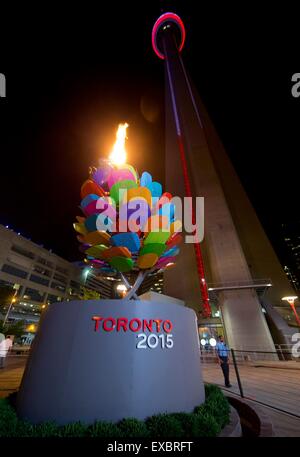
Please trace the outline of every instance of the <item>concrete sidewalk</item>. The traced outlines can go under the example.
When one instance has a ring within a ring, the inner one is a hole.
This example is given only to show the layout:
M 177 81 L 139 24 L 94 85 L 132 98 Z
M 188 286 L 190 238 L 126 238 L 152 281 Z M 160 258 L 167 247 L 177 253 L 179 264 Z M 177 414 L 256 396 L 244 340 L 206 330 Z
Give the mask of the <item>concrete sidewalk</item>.
M 263 364 L 254 362 L 239 365 L 238 368 L 244 395 L 248 401 L 253 399 L 253 404 L 260 408 L 269 416 L 273 423 L 276 436 L 285 437 L 287 436 L 300 437 L 300 418 L 273 409 L 262 405 L 256 402 L 261 402 L 276 408 L 279 408 L 295 415 L 300 416 L 300 371 L 298 368 L 299 362 L 278 362 L 279 366 L 277 366 L 277 362 L 267 362 L 263 361 Z M 230 363 L 230 378 L 232 386 L 231 388 L 224 387 L 224 381 L 221 369 L 218 363 L 202 363 L 203 378 L 205 382 L 219 385 L 227 395 L 233 394 L 240 395 L 240 392 L 233 365 Z M 295 363 L 297 367 L 295 370 Z
M 11 356 L 6 359 L 5 363 L 5 368 L 0 369 L 0 398 L 4 398 L 14 391 L 18 390 L 22 378 L 26 363 L 28 357 L 16 356 Z
M 276 368 L 264 366 L 257 366 L 246 364 L 239 364 L 238 369 L 243 390 L 245 397 L 285 411 L 295 415 L 300 416 L 300 370 L 296 369 L 280 368 Z M 215 363 L 203 363 L 202 366 L 204 381 L 210 383 L 217 384 L 224 387 L 224 380 L 222 371 L 219 365 Z M 233 393 L 240 394 L 239 388 L 235 373 L 234 366 L 230 363 L 230 378 L 232 386 L 228 391 Z

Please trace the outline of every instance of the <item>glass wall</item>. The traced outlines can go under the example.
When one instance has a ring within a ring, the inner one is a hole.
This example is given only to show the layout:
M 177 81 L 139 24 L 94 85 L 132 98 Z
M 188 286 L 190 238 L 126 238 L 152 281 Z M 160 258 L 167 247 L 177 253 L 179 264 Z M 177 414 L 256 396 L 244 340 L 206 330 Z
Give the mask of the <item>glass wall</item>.
M 2 271 L 7 273 L 24 279 L 26 278 L 28 273 L 25 271 L 7 264 L 4 264 L 2 268 Z
M 31 259 L 34 259 L 35 257 L 34 253 L 25 249 L 22 247 L 17 245 L 13 245 L 11 248 L 11 250 L 21 255 Z
M 46 294 L 42 293 L 35 289 L 30 288 L 26 288 L 24 294 L 23 298 L 26 299 L 33 300 L 39 302 L 43 302 L 45 295 Z
M 36 275 L 32 274 L 31 273 L 30 280 L 36 283 L 41 284 L 45 286 L 48 286 L 49 284 L 49 280 L 45 279 L 47 278 L 42 278 Z
M 34 265 L 33 267 L 33 271 L 45 276 L 50 277 L 51 277 L 51 271 L 48 270 L 38 265 Z

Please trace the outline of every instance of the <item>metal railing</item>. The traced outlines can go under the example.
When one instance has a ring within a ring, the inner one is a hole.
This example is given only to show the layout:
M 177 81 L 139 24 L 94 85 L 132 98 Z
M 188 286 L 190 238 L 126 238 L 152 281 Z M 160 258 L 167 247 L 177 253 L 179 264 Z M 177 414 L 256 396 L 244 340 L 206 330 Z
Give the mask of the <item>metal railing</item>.
M 208 283 L 207 286 L 209 291 L 225 290 L 230 289 L 250 288 L 271 287 L 272 283 L 270 279 L 249 279 L 251 280 L 237 281 L 226 282 L 218 283 Z
M 254 401 L 260 404 L 291 415 L 300 419 L 300 354 L 295 354 L 291 349 L 291 345 L 278 345 L 276 352 L 255 350 L 239 350 L 231 349 L 229 356 L 230 387 L 224 386 L 224 379 L 222 370 L 218 363 L 218 358 L 214 350 L 201 350 L 201 354 L 203 378 L 205 382 L 219 385 L 220 387 L 228 392 L 246 399 Z

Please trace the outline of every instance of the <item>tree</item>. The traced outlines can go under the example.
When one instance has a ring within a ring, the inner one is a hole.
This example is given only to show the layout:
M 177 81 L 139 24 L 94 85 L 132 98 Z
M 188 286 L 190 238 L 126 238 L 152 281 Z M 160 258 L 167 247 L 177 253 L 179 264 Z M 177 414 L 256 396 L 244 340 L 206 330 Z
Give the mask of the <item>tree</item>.
M 21 337 L 24 333 L 25 329 L 25 321 L 21 320 L 17 321 L 15 321 L 10 324 L 6 323 L 7 324 L 3 325 L 3 321 L 0 321 L 0 333 L 12 335 L 13 335 L 17 338 Z
M 93 290 L 83 286 L 81 286 L 80 289 L 80 298 L 81 300 L 85 300 L 100 299 L 100 293 L 97 292 Z

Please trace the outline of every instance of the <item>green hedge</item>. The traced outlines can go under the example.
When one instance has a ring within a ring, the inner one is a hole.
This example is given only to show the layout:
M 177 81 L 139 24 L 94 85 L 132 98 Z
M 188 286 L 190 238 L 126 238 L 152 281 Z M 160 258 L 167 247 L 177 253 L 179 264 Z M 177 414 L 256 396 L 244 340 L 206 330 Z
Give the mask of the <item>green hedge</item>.
M 89 437 L 116 438 L 178 438 L 211 437 L 217 436 L 221 430 L 229 421 L 230 406 L 227 400 L 220 389 L 216 386 L 212 385 L 205 385 L 206 400 L 205 403 L 195 408 L 193 413 L 158 414 L 141 421 L 134 418 L 128 418 L 122 420 L 116 424 L 110 422 L 98 421 L 91 425 L 85 425 L 79 422 L 68 424 L 64 426 L 59 426 L 52 422 L 45 422 L 38 425 L 33 425 L 18 418 L 14 406 L 15 394 L 5 399 L 0 399 L 0 437 Z

